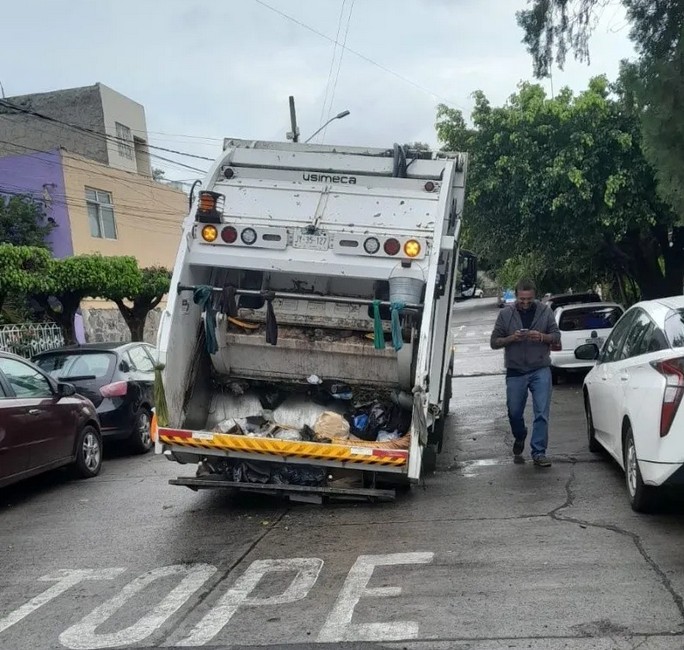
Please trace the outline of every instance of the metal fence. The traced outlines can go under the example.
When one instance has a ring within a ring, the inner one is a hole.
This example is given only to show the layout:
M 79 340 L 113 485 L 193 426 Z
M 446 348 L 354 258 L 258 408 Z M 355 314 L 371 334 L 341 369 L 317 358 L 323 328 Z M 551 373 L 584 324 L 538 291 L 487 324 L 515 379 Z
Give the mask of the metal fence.
M 63 338 L 59 326 L 53 323 L 24 323 L 11 325 L 0 325 L 0 350 L 16 354 L 28 358 L 40 352 L 63 346 Z

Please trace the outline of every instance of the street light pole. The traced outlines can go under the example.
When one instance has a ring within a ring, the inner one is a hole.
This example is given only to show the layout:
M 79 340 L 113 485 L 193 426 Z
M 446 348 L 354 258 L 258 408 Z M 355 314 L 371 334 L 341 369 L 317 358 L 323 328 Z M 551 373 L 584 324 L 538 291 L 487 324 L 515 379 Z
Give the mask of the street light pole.
M 350 114 L 350 110 L 346 110 L 341 112 L 335 116 L 330 119 L 324 124 L 307 139 L 304 143 L 308 143 L 311 140 L 321 131 L 325 128 L 332 122 L 338 119 L 342 119 Z

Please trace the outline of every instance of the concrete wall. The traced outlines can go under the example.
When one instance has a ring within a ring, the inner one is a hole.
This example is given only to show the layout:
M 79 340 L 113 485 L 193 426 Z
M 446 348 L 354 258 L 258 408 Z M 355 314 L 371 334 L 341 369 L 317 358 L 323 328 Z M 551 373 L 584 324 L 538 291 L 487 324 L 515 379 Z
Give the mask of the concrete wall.
M 104 164 L 108 162 L 107 146 L 103 137 L 87 133 L 4 107 L 0 107 L 0 156 L 26 154 L 63 148 Z M 104 136 L 104 117 L 99 87 L 95 85 L 86 87 L 20 96 L 8 97 L 7 101 L 25 108 L 54 118 L 60 121 L 96 131 Z
M 144 107 L 138 103 L 102 84 L 97 84 L 101 95 L 104 120 L 104 126 L 106 133 L 114 138 L 118 137 L 116 125 L 117 122 L 129 128 L 132 136 L 137 140 L 138 156 L 135 150 L 135 141 L 130 144 L 134 147 L 132 159 L 121 154 L 118 140 L 111 139 L 107 142 L 109 165 L 115 168 L 151 176 L 151 169 L 149 157 L 146 146 L 148 139 Z
M 130 341 L 130 332 L 118 309 L 114 307 L 113 309 L 92 307 L 81 308 L 86 342 L 107 342 Z M 161 315 L 161 309 L 151 311 L 147 318 L 144 335 L 144 341 L 156 346 L 156 337 Z
M 104 255 L 134 255 L 142 267 L 160 265 L 171 269 L 174 263 L 182 231 L 182 222 L 188 210 L 186 194 L 137 174 L 112 169 L 66 152 L 62 152 L 66 193 L 68 200 L 74 254 L 99 252 Z M 117 229 L 117 239 L 106 239 L 91 237 L 86 204 L 85 187 L 111 192 Z
M 26 194 L 41 202 L 44 208 L 46 218 L 53 219 L 57 226 L 52 232 L 49 240 L 54 256 L 59 258 L 73 255 L 69 217 L 61 158 L 61 153 L 56 150 L 43 153 L 36 153 L 0 158 L 0 194 Z

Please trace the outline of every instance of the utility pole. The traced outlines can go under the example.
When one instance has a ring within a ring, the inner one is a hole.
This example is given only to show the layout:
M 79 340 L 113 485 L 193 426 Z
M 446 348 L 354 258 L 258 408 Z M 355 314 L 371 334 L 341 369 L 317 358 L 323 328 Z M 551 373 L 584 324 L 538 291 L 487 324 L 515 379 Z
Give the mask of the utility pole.
M 291 124 L 291 132 L 287 133 L 286 138 L 295 142 L 299 142 L 299 130 L 297 126 L 295 105 L 294 96 L 290 96 L 289 99 L 290 114 Z

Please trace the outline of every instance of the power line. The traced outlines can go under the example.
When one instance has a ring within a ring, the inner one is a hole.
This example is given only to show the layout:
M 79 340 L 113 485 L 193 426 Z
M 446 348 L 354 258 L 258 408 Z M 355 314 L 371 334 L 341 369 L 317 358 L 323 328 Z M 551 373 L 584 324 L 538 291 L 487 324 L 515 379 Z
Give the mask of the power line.
M 448 105 L 464 110 L 453 102 L 434 92 L 410 79 L 357 51 L 345 45 L 344 50 L 354 55 L 370 64 L 426 93 Z M 341 45 L 337 40 L 326 34 L 268 4 L 263 0 L 253 0 L 271 11 L 328 41 Z
M 5 100 L 0 99 L 0 106 L 47 121 L 61 125 L 99 139 L 117 144 L 124 144 L 131 147 L 131 141 L 104 133 L 104 134 L 89 128 L 76 125 L 61 120 L 11 103 Z M 160 150 L 188 157 L 205 160 L 213 162 L 214 159 L 189 153 L 146 144 L 145 148 Z M 165 161 L 196 172 L 206 173 L 206 171 L 160 156 L 156 154 L 148 153 L 150 157 Z
M 45 163 L 67 168 L 82 172 L 87 171 L 83 168 L 75 165 L 70 165 L 62 161 L 54 161 L 44 158 L 49 152 L 39 149 L 18 143 L 11 142 L 0 139 L 0 144 L 4 144 L 13 147 L 26 150 L 34 153 L 24 155 L 38 159 Z M 108 178 L 129 186 L 138 185 L 147 189 L 154 189 L 149 183 L 153 182 L 151 178 L 145 181 L 140 181 L 132 179 L 123 179 L 116 175 L 110 174 L 98 169 L 94 173 L 105 178 Z M 124 174 L 138 175 L 133 172 L 122 170 L 116 170 Z M 96 161 L 91 161 L 87 159 L 86 162 L 95 162 L 95 164 L 102 165 Z M 4 117 L 0 114 L 0 118 Z
M 332 92 L 328 113 L 326 119 L 328 122 L 330 119 L 332 114 L 335 96 L 346 45 L 348 35 L 355 2 L 355 0 L 351 0 L 351 3 L 348 16 L 339 60 Z M 321 138 L 321 142 L 324 142 L 327 132 L 328 125 L 326 123 Z
M 335 60 L 337 51 L 337 42 L 339 39 L 343 18 L 344 8 L 346 4 L 346 0 L 342 0 L 338 22 L 337 31 L 333 48 L 328 77 L 326 84 L 324 99 L 319 120 L 319 124 L 323 123 L 325 115 L 325 111 L 331 86 Z

